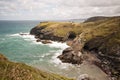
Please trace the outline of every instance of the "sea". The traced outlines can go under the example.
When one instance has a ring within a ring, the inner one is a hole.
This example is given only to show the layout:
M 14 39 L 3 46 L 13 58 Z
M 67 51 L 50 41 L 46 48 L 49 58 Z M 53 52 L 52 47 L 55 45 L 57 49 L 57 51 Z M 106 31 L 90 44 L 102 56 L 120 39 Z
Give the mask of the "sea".
M 40 23 L 40 21 L 0 21 L 0 53 L 4 55 L 10 60 L 14 62 L 17 62 L 24 63 L 33 67 L 37 68 L 41 70 L 47 71 L 52 73 L 56 73 L 62 75 L 73 78 L 77 78 L 81 75 L 86 74 L 91 76 L 95 78 L 98 80 L 100 79 L 102 80 L 108 80 L 106 77 L 106 76 L 99 68 L 95 66 L 90 64 L 85 64 L 87 63 L 80 65 L 74 65 L 66 63 L 62 63 L 57 57 L 59 55 L 60 55 L 65 48 L 70 47 L 65 44 L 67 43 L 54 42 L 53 40 L 51 44 L 43 44 L 40 42 L 36 42 L 36 40 L 33 35 L 31 35 L 29 34 L 31 29 L 36 26 L 36 25 Z M 21 34 L 27 34 L 25 35 L 19 35 Z M 100 78 L 98 79 L 96 78 Z

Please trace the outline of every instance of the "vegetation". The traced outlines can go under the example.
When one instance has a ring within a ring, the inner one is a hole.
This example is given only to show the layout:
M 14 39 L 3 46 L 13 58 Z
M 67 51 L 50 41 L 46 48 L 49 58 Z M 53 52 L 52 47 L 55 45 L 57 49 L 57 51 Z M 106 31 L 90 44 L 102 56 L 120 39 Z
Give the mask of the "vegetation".
M 120 26 L 120 17 L 112 17 L 114 18 L 110 18 L 96 21 L 92 22 L 81 23 L 65 22 L 43 22 L 39 24 L 38 24 L 36 28 L 41 28 L 41 27 L 45 28 L 41 31 L 49 31 L 53 33 L 53 35 L 61 37 L 66 37 L 68 33 L 72 31 L 73 32 L 77 34 L 75 35 L 78 35 L 82 33 L 84 33 L 85 37 L 86 35 L 85 39 L 88 40 L 92 38 L 94 36 L 105 36 L 109 34 L 114 33 L 112 32 L 120 29 L 119 24 Z
M 34 68 L 26 65 L 26 64 L 21 63 L 17 63 L 6 60 L 8 59 L 6 58 L 1 54 L 0 55 L 0 80 L 72 80 L 74 79 L 69 79 L 65 77 L 60 76 L 52 73 L 48 73 Z

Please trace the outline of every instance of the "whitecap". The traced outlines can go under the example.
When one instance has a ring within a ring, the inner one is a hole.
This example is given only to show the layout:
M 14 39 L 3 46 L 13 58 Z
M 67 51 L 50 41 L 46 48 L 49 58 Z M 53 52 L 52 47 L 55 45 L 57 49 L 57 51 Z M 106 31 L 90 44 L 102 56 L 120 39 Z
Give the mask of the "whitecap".
M 18 33 L 14 34 L 8 35 L 6 36 L 14 36 L 12 37 L 16 36 L 20 36 L 20 34 Z
M 55 53 L 54 54 L 51 58 L 50 62 L 54 64 L 55 67 L 59 67 L 61 69 L 70 69 L 68 68 L 73 66 L 74 65 L 67 63 L 60 62 L 62 61 L 58 58 L 57 58 L 62 52 L 62 50 L 59 50 Z
M 65 43 L 64 43 L 52 41 L 52 43 L 50 44 L 48 44 L 48 46 L 56 48 L 59 48 L 63 50 L 64 49 L 68 47 L 70 47 Z
M 31 35 L 28 33 L 20 33 L 22 32 L 18 33 L 9 35 L 6 36 L 15 37 L 20 37 L 24 39 L 24 40 L 31 41 L 36 41 L 35 37 L 33 36 L 35 35 Z

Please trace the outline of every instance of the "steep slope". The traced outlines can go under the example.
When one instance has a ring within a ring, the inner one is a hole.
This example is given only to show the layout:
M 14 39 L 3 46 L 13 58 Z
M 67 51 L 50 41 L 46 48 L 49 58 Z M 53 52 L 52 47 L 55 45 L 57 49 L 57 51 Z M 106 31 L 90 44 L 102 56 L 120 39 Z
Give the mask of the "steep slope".
M 1 54 L 0 55 L 0 80 L 72 80 L 74 79 L 69 79 L 52 73 L 49 73 L 36 69 L 26 65 L 26 64 L 21 63 L 17 63 L 9 61 L 8 59 Z
M 87 59 L 88 60 L 102 68 L 106 73 L 112 76 L 115 76 L 117 79 L 118 80 L 120 79 L 120 47 L 120 17 L 113 17 L 111 18 L 110 18 L 103 20 L 92 22 L 84 23 L 82 24 L 84 28 L 82 31 L 82 33 L 75 39 L 73 41 L 70 45 L 71 47 L 63 51 L 62 55 L 59 56 L 59 57 L 63 62 L 67 62 L 75 64 L 80 64 L 85 60 Z M 88 53 L 92 53 L 91 54 L 96 56 L 99 59 L 91 59 L 91 56 L 88 56 Z

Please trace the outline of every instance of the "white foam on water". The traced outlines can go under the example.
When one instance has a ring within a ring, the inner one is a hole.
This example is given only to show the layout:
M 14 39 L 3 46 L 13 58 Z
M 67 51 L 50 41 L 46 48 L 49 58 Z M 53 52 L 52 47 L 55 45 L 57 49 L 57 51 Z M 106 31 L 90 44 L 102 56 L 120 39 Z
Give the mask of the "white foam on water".
M 52 44 L 48 44 L 48 46 L 52 47 L 59 48 L 63 50 L 68 47 L 70 47 L 65 43 L 64 43 L 52 41 Z
M 32 41 L 32 43 L 39 45 L 46 45 L 53 48 L 58 48 L 60 49 L 56 51 L 52 51 L 48 53 L 42 55 L 39 57 L 43 58 L 52 54 L 54 55 L 50 57 L 52 58 L 51 59 L 50 62 L 54 64 L 54 66 L 60 67 L 62 69 L 66 69 L 72 64 L 64 63 L 63 63 L 57 58 L 62 52 L 65 48 L 70 47 L 65 43 L 58 42 L 54 41 L 50 41 L 53 42 L 48 44 L 43 44 L 40 42 L 36 42 L 37 39 L 36 39 L 34 35 L 30 35 L 29 33 L 16 33 L 18 34 L 13 34 L 9 36 L 16 37 L 20 37 L 27 41 Z M 21 35 L 22 34 L 24 35 Z
M 73 66 L 74 65 L 67 63 L 62 63 L 60 59 L 58 58 L 57 58 L 62 52 L 62 50 L 59 50 L 55 53 L 54 54 L 51 58 L 50 62 L 54 64 L 55 67 L 59 67 L 61 69 L 70 69 L 68 68 Z
M 12 34 L 7 36 L 16 37 L 20 37 L 27 41 L 31 41 L 36 44 L 42 44 L 40 42 L 36 42 L 37 39 L 36 39 L 34 35 L 30 35 L 29 33 L 15 33 L 17 34 Z
M 8 35 L 6 36 L 14 36 L 12 37 L 16 36 L 20 36 L 20 34 L 18 33 L 14 34 Z

